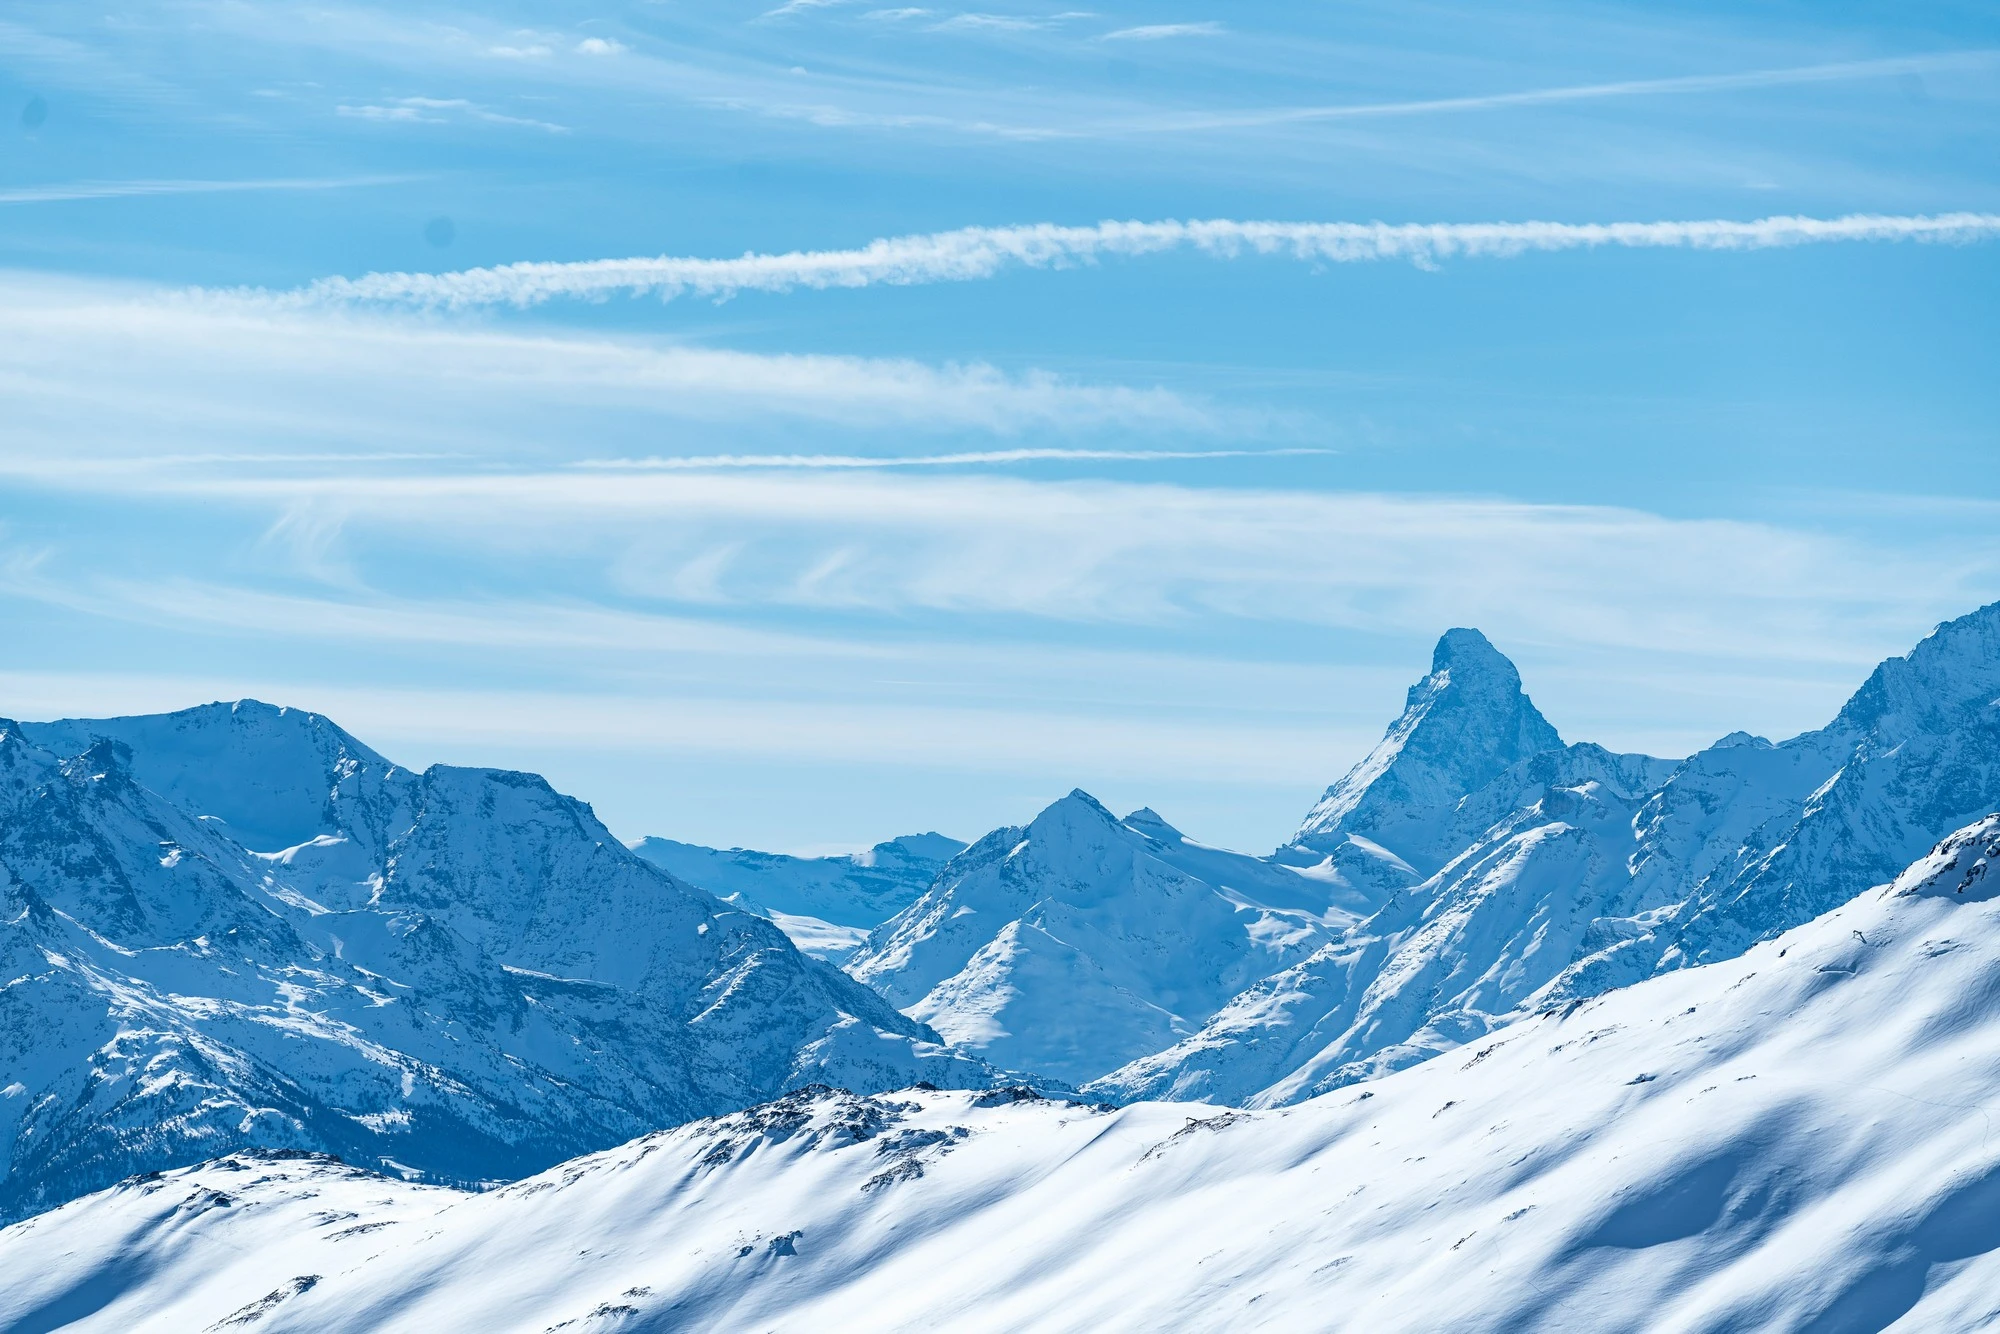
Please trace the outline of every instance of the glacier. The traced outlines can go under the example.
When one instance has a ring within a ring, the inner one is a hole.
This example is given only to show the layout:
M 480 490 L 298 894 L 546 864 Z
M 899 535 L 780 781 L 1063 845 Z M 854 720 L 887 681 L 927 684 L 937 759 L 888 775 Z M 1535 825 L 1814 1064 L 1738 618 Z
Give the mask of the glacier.
M 0 1218 L 20 1217 L 130 1175 L 252 1147 L 332 1153 L 416 1179 L 467 1184 L 509 1179 L 657 1127 L 741 1107 L 815 1080 L 875 1091 L 916 1082 L 985 1087 L 996 1074 L 834 967 L 801 954 L 775 925 L 684 883 L 628 851 L 579 803 L 529 773 L 436 766 L 417 774 L 397 767 L 317 714 L 243 701 L 154 716 L 0 726 Z
M 1157 1101 L 1118 1108 L 1008 1088 L 975 1093 L 920 1088 L 873 1096 L 809 1086 L 757 1108 L 644 1136 L 484 1194 L 413 1183 L 308 1154 L 241 1151 L 196 1167 L 143 1175 L 0 1232 L 14 1279 L 0 1291 L 0 1330 L 161 1331 L 238 1328 L 342 1334 L 378 1331 L 1223 1329 L 1809 1331 L 1988 1328 L 2000 1314 L 2000 1161 L 1988 1110 L 2000 1085 L 2000 816 L 1955 833 L 1895 878 L 1730 959 L 1660 973 L 1630 987 L 1519 1018 L 1459 1053 L 1284 1107 L 1234 1111 Z

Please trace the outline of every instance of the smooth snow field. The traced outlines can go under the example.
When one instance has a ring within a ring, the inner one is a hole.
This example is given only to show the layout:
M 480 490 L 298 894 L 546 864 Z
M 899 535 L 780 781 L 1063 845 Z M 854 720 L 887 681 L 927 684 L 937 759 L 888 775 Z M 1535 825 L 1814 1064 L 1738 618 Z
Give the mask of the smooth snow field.
M 248 1155 L 129 1181 L 0 1232 L 0 1331 L 348 1331 L 1353 1329 L 1358 1330 L 1969 1330 L 2000 1320 L 2000 883 L 2000 817 L 1956 835 L 1894 882 L 1743 954 L 1528 1018 L 1423 1065 L 1282 1109 L 1249 1112 L 1158 1102 L 1117 1109 L 1011 1093 L 920 1090 L 869 1097 L 819 1090 L 635 1140 L 484 1195 L 406 1184 L 320 1159 Z

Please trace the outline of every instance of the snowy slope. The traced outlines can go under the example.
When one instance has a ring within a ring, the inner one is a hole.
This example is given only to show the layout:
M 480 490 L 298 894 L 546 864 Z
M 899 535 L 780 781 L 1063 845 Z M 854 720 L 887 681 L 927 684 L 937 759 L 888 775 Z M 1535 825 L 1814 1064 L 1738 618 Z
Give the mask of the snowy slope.
M 1472 655 L 1461 631 L 1451 632 L 1382 745 L 1330 792 L 1280 859 L 1301 859 L 1329 846 L 1332 865 L 1360 838 L 1417 871 L 1451 848 L 1436 873 L 1395 891 L 1380 911 L 1307 959 L 1244 990 L 1195 1033 L 1090 1085 L 1096 1096 L 1197 1098 L 1242 1105 L 1280 1105 L 1430 1058 L 1548 1001 L 1595 994 L 1687 963 L 1728 958 L 1883 881 L 1943 834 L 2000 802 L 2000 604 L 1942 626 L 1907 656 L 1884 663 L 1828 727 L 1777 745 L 1738 732 L 1678 764 L 1578 745 L 1548 747 L 1492 772 L 1517 740 L 1547 741 L 1511 667 L 1481 639 Z M 1467 659 L 1481 668 L 1483 687 L 1468 691 Z M 1472 756 L 1458 769 L 1439 757 Z
M 1265 862 L 1193 843 L 1148 810 L 1121 821 L 1080 790 L 1050 805 L 1026 826 L 997 829 L 951 861 L 920 900 L 876 931 L 848 968 L 958 1046 L 1002 1065 L 1077 1081 L 1095 1077 L 1190 1032 L 1241 987 L 1304 956 L 1352 919 L 1352 892 Z
M 964 843 L 933 832 L 894 838 L 858 853 L 820 858 L 802 858 L 738 848 L 721 850 L 650 836 L 631 845 L 638 855 L 678 877 L 744 909 L 774 920 L 804 952 L 835 961 L 847 957 L 866 940 L 867 932 L 905 908 L 924 892 L 944 864 L 966 847 Z
M 1527 1018 L 1463 1053 L 1285 1109 L 1227 1113 L 1158 1103 L 1113 1110 L 1031 1098 L 917 1091 L 870 1098 L 823 1092 L 646 1137 L 483 1196 L 422 1189 L 322 1162 L 243 1157 L 125 1184 L 0 1233 L 18 1279 L 0 1293 L 0 1330 L 155 1330 L 388 1331 L 941 1329 L 1793 1330 L 1976 1329 L 2000 1319 L 2000 1156 L 1987 1109 L 2000 1094 L 2000 817 L 1957 836 L 1900 879 L 1742 956 Z
M 245 703 L 149 719 L 35 728 L 51 741 L 102 733 L 168 739 L 151 753 L 105 738 L 70 759 L 31 743 L 18 724 L 0 723 L 0 1210 L 15 1217 L 141 1170 L 178 1165 L 239 1146 L 319 1149 L 449 1182 L 507 1177 L 668 1124 L 749 1104 L 814 1078 L 877 1089 L 928 1078 L 945 1085 L 986 1084 L 992 1072 L 939 1048 L 934 1034 L 830 966 L 801 956 L 769 921 L 728 907 L 631 855 L 589 813 L 533 775 L 439 766 L 419 775 L 395 769 L 314 715 Z M 286 850 L 252 853 L 224 833 L 252 827 L 308 839 Z M 186 811 L 140 778 L 145 775 L 195 808 Z

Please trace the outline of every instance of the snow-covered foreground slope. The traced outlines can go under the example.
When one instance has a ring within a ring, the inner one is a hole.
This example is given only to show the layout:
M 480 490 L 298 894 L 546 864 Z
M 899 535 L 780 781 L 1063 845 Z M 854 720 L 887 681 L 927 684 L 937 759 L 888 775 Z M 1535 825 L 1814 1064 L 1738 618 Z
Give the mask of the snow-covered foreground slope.
M 963 842 L 933 832 L 894 838 L 857 853 L 839 856 L 804 858 L 737 848 L 721 850 L 650 836 L 632 845 L 634 853 L 678 877 L 737 906 L 771 919 L 806 953 L 838 962 L 863 944 L 868 932 L 917 900 L 949 859 L 965 849 Z
M 1312 863 L 1313 873 L 1374 877 L 1393 888 L 1381 910 L 1311 956 L 1250 986 L 1174 1047 L 1142 1056 L 1089 1087 L 1103 1097 L 1197 1098 L 1249 1105 L 1280 1105 L 1416 1063 L 1477 1038 L 1523 1011 L 1628 984 L 1657 972 L 1730 957 L 1883 881 L 1943 834 L 2000 805 L 2000 603 L 1941 626 L 1906 656 L 1884 662 L 1827 727 L 1776 745 L 1739 732 L 1678 763 L 1561 742 L 1527 700 L 1511 664 L 1473 631 L 1450 631 L 1383 742 L 1325 797 L 1278 860 Z
M 1121 821 L 1079 790 L 1052 804 L 1026 826 L 997 829 L 949 862 L 923 897 L 874 932 L 847 968 L 957 1046 L 1001 1065 L 1076 1081 L 1090 1079 L 1187 1035 L 1243 986 L 1306 955 L 1354 919 L 1351 892 L 1288 868 L 1191 842 L 1148 809 Z
M 2000 1317 L 2000 978 L 2000 817 L 1958 835 L 1896 881 L 1744 955 L 1529 1018 L 1447 1058 L 1287 1108 L 1245 1113 L 1158 1103 L 1112 1109 L 993 1093 L 795 1094 L 776 1104 L 646 1137 L 483 1196 L 418 1188 L 321 1162 L 240 1158 L 121 1185 L 0 1233 L 13 1281 L 0 1292 L 0 1330 L 659 1330 L 980 1329 L 1779 1330 L 1976 1329 Z
M 396 768 L 319 716 L 247 702 L 157 717 L 0 728 L 0 1218 L 22 1216 L 141 1170 L 182 1165 L 242 1146 L 327 1150 L 431 1180 L 474 1182 L 512 1177 L 658 1127 L 751 1104 L 813 1079 L 875 1090 L 913 1082 L 984 1086 L 993 1073 L 940 1047 L 934 1034 L 831 966 L 802 956 L 771 922 L 728 906 L 631 855 L 590 814 L 534 775 L 439 766 L 418 775 Z M 265 842 L 298 837 L 296 846 L 252 852 L 230 834 Z

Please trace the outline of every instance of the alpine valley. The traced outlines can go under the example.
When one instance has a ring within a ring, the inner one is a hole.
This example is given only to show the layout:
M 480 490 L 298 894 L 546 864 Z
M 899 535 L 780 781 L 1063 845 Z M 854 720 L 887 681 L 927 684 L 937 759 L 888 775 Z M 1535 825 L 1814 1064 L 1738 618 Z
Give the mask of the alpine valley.
M 0 725 L 0 1269 L 0 1330 L 1283 1329 L 1962 1329 L 2000 1318 L 2000 1151 L 1987 1145 L 2000 1065 L 2000 603 L 1951 622 L 1876 670 L 1825 727 L 1779 743 L 1737 732 L 1679 761 L 1565 742 L 1528 697 L 1516 667 L 1476 630 L 1448 630 L 1382 741 L 1318 801 L 1287 845 L 1262 858 L 1202 844 L 1147 808 L 1119 817 L 1081 790 L 968 843 L 910 834 L 843 858 L 800 858 L 648 838 L 627 849 L 581 804 L 527 773 L 394 765 L 319 715 L 242 700 L 158 716 Z

